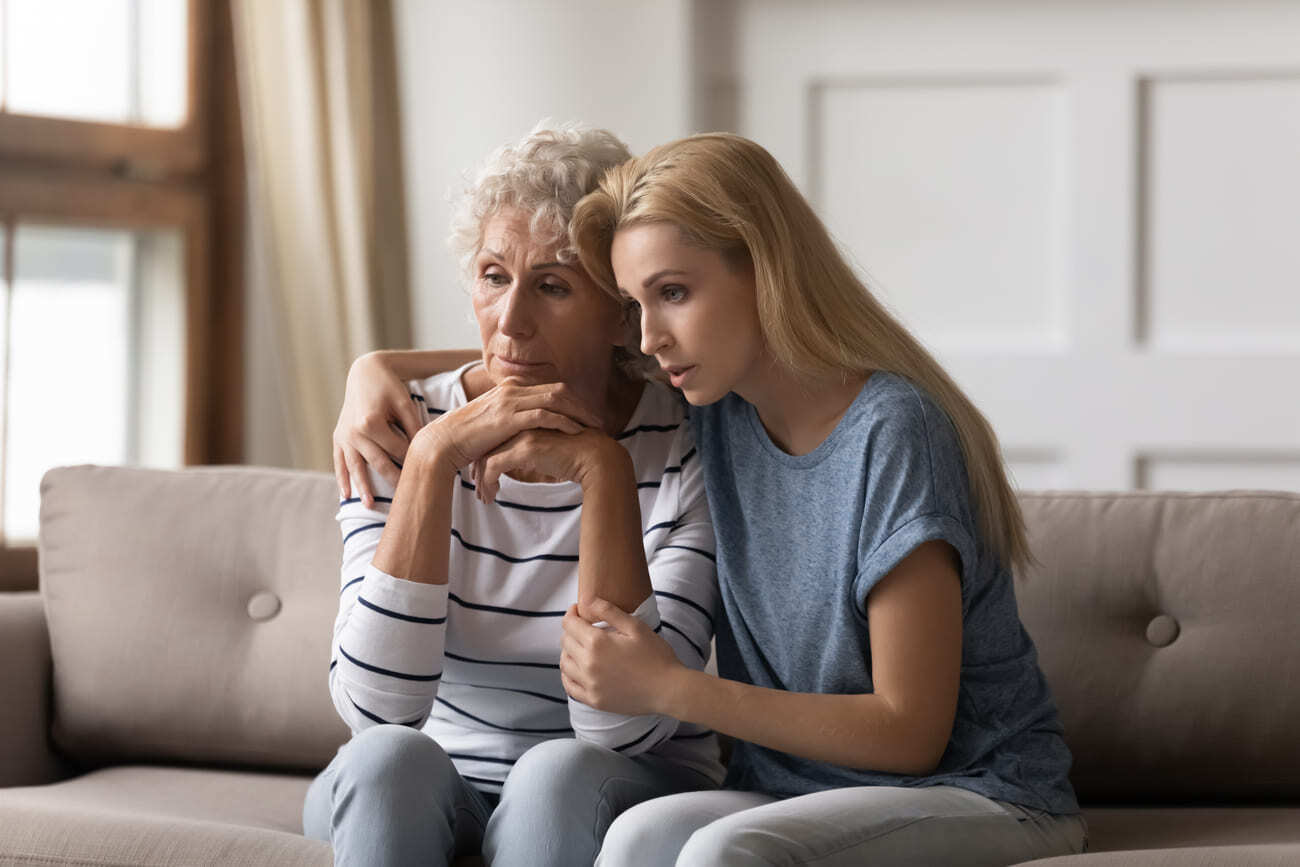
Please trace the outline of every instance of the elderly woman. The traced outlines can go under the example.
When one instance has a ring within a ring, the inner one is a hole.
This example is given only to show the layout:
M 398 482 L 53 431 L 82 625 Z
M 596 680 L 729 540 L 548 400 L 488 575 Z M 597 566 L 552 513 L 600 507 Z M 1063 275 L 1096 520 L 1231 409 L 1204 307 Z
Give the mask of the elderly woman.
M 561 620 L 567 609 L 599 597 L 613 601 L 663 635 L 683 663 L 699 670 L 706 661 L 717 597 L 712 528 L 681 400 L 663 386 L 646 380 L 635 329 L 618 299 L 602 290 L 577 263 L 567 235 L 572 208 L 608 168 L 629 158 L 625 147 L 607 132 L 572 127 L 537 131 L 492 156 L 460 203 L 451 240 L 466 264 L 483 357 L 452 372 L 409 383 L 411 413 L 392 421 L 410 440 L 375 445 L 405 455 L 400 470 L 371 471 L 359 498 L 345 486 L 338 516 L 345 545 L 329 682 L 334 704 L 355 735 L 311 786 L 303 811 L 306 834 L 333 842 L 337 864 L 433 863 L 480 850 L 492 865 L 591 864 L 608 825 L 622 810 L 651 797 L 715 786 L 722 776 L 712 733 L 657 715 L 628 717 L 594 710 L 567 697 L 560 675 Z M 361 455 L 338 447 L 336 462 L 360 466 Z

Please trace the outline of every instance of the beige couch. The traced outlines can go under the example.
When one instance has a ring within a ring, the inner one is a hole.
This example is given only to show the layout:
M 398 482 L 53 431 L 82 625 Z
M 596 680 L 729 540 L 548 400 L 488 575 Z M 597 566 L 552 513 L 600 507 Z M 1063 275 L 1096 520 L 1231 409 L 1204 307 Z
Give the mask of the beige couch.
M 300 836 L 300 807 L 308 781 L 347 736 L 326 694 L 329 633 L 335 611 L 339 552 L 333 481 L 325 475 L 238 468 L 169 472 L 77 466 L 50 472 L 42 486 L 41 593 L 0 593 L 0 864 L 329 864 L 329 848 Z M 1084 864 L 1300 864 L 1300 494 L 1238 492 L 1222 494 L 1026 494 L 1022 498 L 1040 565 L 1018 583 L 1021 607 L 1059 701 L 1076 762 L 1073 776 L 1090 822 L 1092 850 Z

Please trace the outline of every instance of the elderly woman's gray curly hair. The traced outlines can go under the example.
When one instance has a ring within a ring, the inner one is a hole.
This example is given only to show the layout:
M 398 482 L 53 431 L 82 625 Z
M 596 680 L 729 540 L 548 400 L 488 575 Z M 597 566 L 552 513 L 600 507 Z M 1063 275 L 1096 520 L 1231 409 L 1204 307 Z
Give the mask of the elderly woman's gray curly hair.
M 453 202 L 449 245 L 460 262 L 463 275 L 472 282 L 474 261 L 481 246 L 486 221 L 503 207 L 514 207 L 530 214 L 530 230 L 535 240 L 548 244 L 563 243 L 558 252 L 559 261 L 581 268 L 569 234 L 569 225 L 576 203 L 595 188 L 606 171 L 632 158 L 627 146 L 611 132 L 576 123 L 549 126 L 544 120 L 516 144 L 504 146 L 493 152 Z M 619 363 L 630 372 L 645 373 L 658 367 L 639 351 L 639 325 L 636 316 L 630 316 L 622 350 L 617 353 Z M 614 288 L 597 282 L 601 289 L 624 305 Z
M 632 158 L 627 146 L 608 131 L 574 123 L 548 127 L 542 122 L 517 143 L 494 150 L 453 204 L 449 244 L 467 276 L 472 274 L 474 257 L 480 249 L 485 221 L 503 207 L 514 207 L 531 214 L 530 228 L 536 240 L 551 243 L 567 240 L 569 220 L 578 201 L 597 186 L 603 172 Z M 576 262 L 576 251 L 568 243 L 560 252 L 560 262 Z

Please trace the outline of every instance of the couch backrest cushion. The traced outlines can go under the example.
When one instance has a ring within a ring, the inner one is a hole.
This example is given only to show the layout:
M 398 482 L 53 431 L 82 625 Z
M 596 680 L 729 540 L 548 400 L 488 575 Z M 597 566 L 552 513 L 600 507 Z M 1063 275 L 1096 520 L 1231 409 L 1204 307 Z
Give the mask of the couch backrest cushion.
M 327 689 L 330 633 L 337 602 L 340 541 L 334 518 L 338 490 L 325 474 L 242 468 L 212 468 L 165 471 L 84 466 L 51 470 L 42 481 L 40 572 L 53 658 L 56 744 L 71 757 L 94 762 L 175 760 L 308 769 L 321 768 L 348 734 L 331 705 Z
M 1300 797 L 1300 553 L 1300 494 L 1243 491 L 1211 494 L 1130 493 L 1126 494 L 1046 493 L 1020 496 L 1038 565 L 1017 580 L 1021 616 L 1037 644 L 1041 662 L 1058 701 L 1075 761 L 1072 777 L 1082 800 L 1211 800 Z

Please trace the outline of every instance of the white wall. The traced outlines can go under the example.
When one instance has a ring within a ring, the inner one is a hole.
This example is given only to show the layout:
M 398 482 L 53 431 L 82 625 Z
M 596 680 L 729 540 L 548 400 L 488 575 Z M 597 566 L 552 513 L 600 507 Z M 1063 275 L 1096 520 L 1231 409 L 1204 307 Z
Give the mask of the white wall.
M 688 0 L 485 0 L 469 3 L 448 0 L 398 0 L 395 7 L 407 191 L 415 343 L 424 348 L 476 347 L 477 337 L 455 262 L 446 247 L 450 192 L 492 149 L 518 139 L 540 119 L 577 120 L 615 131 L 635 152 L 689 132 L 691 110 L 690 7 Z
M 540 119 L 580 120 L 613 129 L 636 151 L 699 129 L 728 129 L 756 138 L 780 159 L 884 297 L 934 350 L 990 417 L 1025 487 L 1300 488 L 1300 411 L 1293 397 L 1300 374 L 1300 301 L 1296 232 L 1300 219 L 1300 50 L 1300 5 L 1291 0 L 1075 0 L 1046 4 L 1032 0 L 615 0 L 396 0 L 415 344 L 438 348 L 473 346 L 477 340 L 454 261 L 445 247 L 449 192 L 491 149 L 516 139 Z M 249 456 L 277 453 L 250 441 Z

